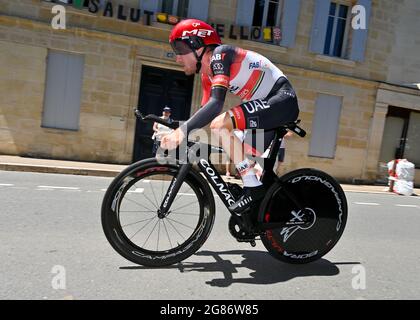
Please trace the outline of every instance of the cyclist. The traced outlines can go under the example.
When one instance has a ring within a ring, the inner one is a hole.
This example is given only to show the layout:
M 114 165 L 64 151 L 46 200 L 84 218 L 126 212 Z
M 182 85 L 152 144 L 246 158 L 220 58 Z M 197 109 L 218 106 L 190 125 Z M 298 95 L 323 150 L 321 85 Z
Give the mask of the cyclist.
M 244 192 L 241 198 L 228 209 L 239 214 L 244 213 L 254 202 L 263 198 L 265 194 L 262 184 L 258 179 L 254 168 L 255 163 L 244 155 L 244 145 L 234 134 L 234 130 L 259 129 L 264 129 L 264 140 L 269 141 L 272 136 L 273 132 L 265 132 L 276 128 L 287 122 L 296 120 L 299 113 L 298 103 L 296 95 L 286 76 L 271 62 L 265 57 L 257 53 L 228 45 L 223 45 L 216 31 L 209 25 L 202 21 L 194 19 L 188 19 L 180 22 L 173 29 L 170 35 L 169 41 L 176 55 L 176 60 L 183 68 L 186 75 L 201 73 L 202 86 L 203 92 L 202 107 L 192 117 L 176 130 L 162 139 L 161 147 L 165 149 L 175 149 L 192 130 L 202 128 L 211 122 L 211 129 L 230 158 L 234 163 L 243 181 L 244 187 Z M 236 95 L 244 102 L 224 113 L 222 111 L 227 91 Z M 253 149 L 254 155 L 259 155 L 257 150 Z

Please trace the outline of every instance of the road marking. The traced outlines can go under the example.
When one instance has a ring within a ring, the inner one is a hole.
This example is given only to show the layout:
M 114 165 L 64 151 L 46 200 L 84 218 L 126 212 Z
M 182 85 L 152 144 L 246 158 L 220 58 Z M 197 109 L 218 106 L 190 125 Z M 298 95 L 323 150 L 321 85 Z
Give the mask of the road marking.
M 72 187 L 67 187 L 51 186 L 37 186 L 38 188 L 49 189 L 55 189 L 72 190 L 80 190 L 80 188 Z
M 354 204 L 361 205 L 367 205 L 374 206 L 378 206 L 381 204 L 377 203 L 370 203 L 358 202 L 354 202 Z
M 418 206 L 416 205 L 402 205 L 398 204 L 395 206 L 400 207 L 405 207 L 418 208 Z
M 14 186 L 14 184 L 0 184 L 0 186 Z

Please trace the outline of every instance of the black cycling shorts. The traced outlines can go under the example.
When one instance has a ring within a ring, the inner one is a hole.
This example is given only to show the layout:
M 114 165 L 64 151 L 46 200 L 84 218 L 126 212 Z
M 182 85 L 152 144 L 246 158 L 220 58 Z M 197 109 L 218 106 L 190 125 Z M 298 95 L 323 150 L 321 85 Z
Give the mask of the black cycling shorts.
M 283 124 L 297 120 L 299 109 L 296 94 L 294 90 L 287 79 L 282 76 L 276 83 L 272 92 L 264 99 L 253 100 L 242 104 L 231 109 L 229 112 L 233 122 L 234 128 L 238 130 L 253 129 L 258 129 L 271 130 L 281 126 Z
M 274 132 L 273 130 L 288 122 L 296 121 L 299 114 L 298 100 L 295 92 L 288 80 L 283 77 L 277 81 L 269 95 L 266 98 L 249 101 L 233 108 L 229 112 L 233 123 L 234 129 L 238 130 L 257 129 L 264 129 L 264 148 L 267 148 L 269 143 L 274 138 Z M 254 140 L 251 144 L 254 145 Z M 257 150 L 261 152 L 262 150 Z

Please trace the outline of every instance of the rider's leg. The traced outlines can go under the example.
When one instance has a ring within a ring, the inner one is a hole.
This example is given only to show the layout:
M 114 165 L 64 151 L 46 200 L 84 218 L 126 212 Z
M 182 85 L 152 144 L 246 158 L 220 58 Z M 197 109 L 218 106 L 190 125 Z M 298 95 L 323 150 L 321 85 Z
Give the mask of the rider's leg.
M 296 94 L 286 78 L 282 78 L 277 81 L 275 86 L 276 90 L 274 93 L 270 93 L 266 99 L 258 99 L 246 102 L 229 110 L 228 114 L 225 113 L 214 120 L 211 126 L 223 147 L 229 154 L 232 160 L 237 166 L 239 172 L 243 171 L 244 191 L 244 195 L 233 205 L 229 209 L 234 212 L 239 214 L 246 211 L 254 201 L 264 196 L 264 191 L 261 183 L 257 178 L 253 166 L 256 163 L 252 163 L 244 156 L 242 144 L 238 144 L 238 140 L 233 133 L 234 129 L 242 130 L 251 129 L 251 130 L 262 129 L 264 133 L 280 126 L 285 123 L 296 120 L 299 113 L 299 109 Z M 257 187 L 246 187 L 252 185 Z
M 263 185 L 258 179 L 256 175 L 256 171 L 254 168 L 255 163 L 245 157 L 243 144 L 234 133 L 234 127 L 229 113 L 223 113 L 213 120 L 210 127 L 212 131 L 212 134 L 223 148 L 236 167 L 243 181 L 245 187 L 257 187 Z
M 230 162 L 231 164 L 230 160 L 226 162 L 226 176 L 229 177 L 231 176 L 230 171 Z

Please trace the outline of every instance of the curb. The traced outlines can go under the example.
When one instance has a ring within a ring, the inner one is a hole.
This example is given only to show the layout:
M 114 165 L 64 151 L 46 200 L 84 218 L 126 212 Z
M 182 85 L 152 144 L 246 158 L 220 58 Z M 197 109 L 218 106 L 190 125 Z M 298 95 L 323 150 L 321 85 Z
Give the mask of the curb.
M 37 165 L 29 165 L 1 163 L 0 166 L 0 170 L 7 171 L 15 171 L 26 172 L 43 173 L 66 174 L 88 176 L 115 177 L 120 173 L 120 171 L 110 170 L 91 169 L 87 169 L 67 167 L 63 167 L 55 166 L 56 167 Z
M 62 174 L 75 175 L 86 176 L 107 177 L 114 178 L 123 170 L 90 169 L 84 168 L 66 167 L 56 166 L 34 165 L 27 164 L 5 163 L 0 163 L 0 170 L 5 171 L 31 172 L 36 173 Z M 371 190 L 359 190 L 352 187 L 353 186 L 347 187 L 342 184 L 344 192 L 349 193 L 365 193 L 376 194 L 397 195 L 394 193 L 385 191 Z M 228 182 L 241 184 L 241 181 L 232 178 L 228 178 L 224 181 Z M 416 195 L 417 190 L 413 191 Z

